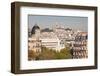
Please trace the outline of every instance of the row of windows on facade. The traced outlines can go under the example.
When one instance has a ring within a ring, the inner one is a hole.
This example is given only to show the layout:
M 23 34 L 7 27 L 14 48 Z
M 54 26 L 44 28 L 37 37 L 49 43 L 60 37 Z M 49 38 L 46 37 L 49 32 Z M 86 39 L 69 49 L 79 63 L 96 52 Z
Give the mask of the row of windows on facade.
M 78 45 L 83 44 L 87 44 L 87 41 L 75 41 L 74 44 Z
M 74 47 L 78 47 L 87 46 L 87 44 L 73 44 Z
M 33 48 L 40 47 L 42 46 L 39 44 L 35 44 L 37 45 L 33 46 Z M 30 46 L 27 47 L 30 48 Z
M 76 55 L 72 57 L 74 58 L 72 59 L 77 59 L 84 58 L 88 58 L 88 56 L 86 55 L 80 56 L 79 54 L 78 56 Z
M 36 42 L 41 42 L 41 40 L 29 40 L 27 41 L 31 43 Z
M 51 47 L 55 46 L 55 44 L 51 44 L 45 45 L 47 44 L 42 45 L 38 44 L 37 45 L 33 45 L 33 48 L 44 46 L 49 47 L 53 46 Z M 30 48 L 30 46 L 27 47 Z
M 73 52 L 73 58 L 87 58 L 88 56 L 87 57 L 87 52 L 85 51 L 81 51 L 83 52 Z
M 35 43 L 31 45 L 36 46 L 41 46 L 42 45 L 51 46 L 55 45 L 54 46 L 59 44 L 57 43 Z
M 87 50 L 87 47 L 73 47 L 73 50 L 76 51 L 82 51 Z
M 87 36 L 77 36 L 76 35 L 75 40 L 87 40 Z

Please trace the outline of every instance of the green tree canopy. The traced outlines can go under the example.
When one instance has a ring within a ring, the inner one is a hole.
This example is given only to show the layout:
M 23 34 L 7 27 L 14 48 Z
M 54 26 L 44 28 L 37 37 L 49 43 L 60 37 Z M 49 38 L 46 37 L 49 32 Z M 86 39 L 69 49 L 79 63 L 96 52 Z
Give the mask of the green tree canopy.
M 36 60 L 45 60 L 58 59 L 71 59 L 72 57 L 71 52 L 69 51 L 71 51 L 68 47 L 64 48 L 59 51 L 52 49 L 47 48 L 42 46 L 41 48 L 41 52 L 37 54 L 36 52 L 31 52 L 29 53 L 29 57 L 30 57 Z

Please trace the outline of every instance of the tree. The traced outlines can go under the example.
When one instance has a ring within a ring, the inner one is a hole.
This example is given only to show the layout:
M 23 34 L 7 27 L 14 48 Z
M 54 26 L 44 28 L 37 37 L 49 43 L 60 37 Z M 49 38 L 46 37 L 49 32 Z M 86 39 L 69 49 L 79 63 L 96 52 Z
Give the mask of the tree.
M 54 59 L 54 58 L 55 57 L 54 50 L 46 48 L 47 47 L 42 47 L 42 50 L 39 56 L 39 59 L 43 60 L 47 60 Z
M 67 59 L 68 59 L 72 58 L 71 51 L 67 46 L 66 48 L 62 49 L 61 49 L 60 53 L 61 53 L 65 54 Z
M 59 51 L 52 49 L 48 49 L 50 48 L 44 47 L 42 45 L 41 50 L 42 51 L 38 53 L 31 50 L 30 49 L 29 53 L 28 57 L 29 55 L 29 60 L 45 60 L 58 59 L 71 59 L 72 57 L 71 52 L 69 51 L 71 51 L 68 47 L 64 48 Z
M 28 60 L 35 60 L 36 56 L 36 52 L 35 54 L 34 50 L 29 50 L 28 53 Z

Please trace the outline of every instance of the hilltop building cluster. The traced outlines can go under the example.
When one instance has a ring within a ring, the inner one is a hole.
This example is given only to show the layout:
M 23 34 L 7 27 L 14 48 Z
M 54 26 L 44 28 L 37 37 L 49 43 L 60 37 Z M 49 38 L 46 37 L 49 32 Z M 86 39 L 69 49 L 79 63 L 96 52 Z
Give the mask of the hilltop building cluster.
M 53 49 L 59 52 L 60 50 L 66 47 L 69 47 L 72 53 L 73 59 L 78 58 L 85 58 L 89 57 L 86 55 L 88 54 L 87 49 L 87 41 L 88 37 L 87 39 L 88 35 L 87 32 L 77 31 L 73 31 L 72 29 L 68 28 L 66 28 L 56 25 L 56 27 L 52 29 L 47 28 L 43 29 L 41 29 L 36 23 L 31 30 L 31 31 L 28 32 L 29 37 L 28 40 L 28 50 L 30 51 L 41 52 L 41 47 L 46 47 L 50 49 Z

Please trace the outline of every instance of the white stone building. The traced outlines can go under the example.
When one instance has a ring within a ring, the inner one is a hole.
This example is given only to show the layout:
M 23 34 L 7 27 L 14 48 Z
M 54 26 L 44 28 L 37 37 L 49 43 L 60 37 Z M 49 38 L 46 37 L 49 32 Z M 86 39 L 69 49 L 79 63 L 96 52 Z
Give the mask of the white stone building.
M 35 24 L 32 29 L 31 33 L 31 37 L 29 37 L 28 42 L 29 46 L 29 50 L 38 51 L 42 52 L 41 51 L 41 47 L 43 47 L 41 46 L 46 47 L 50 49 L 53 49 L 57 51 L 61 51 L 59 50 L 65 47 L 65 46 L 61 44 L 61 41 L 54 32 L 50 31 L 52 32 L 44 31 L 46 32 L 41 32 L 41 31 L 38 25 L 36 24 Z M 38 45 L 38 46 L 37 47 L 37 45 Z

